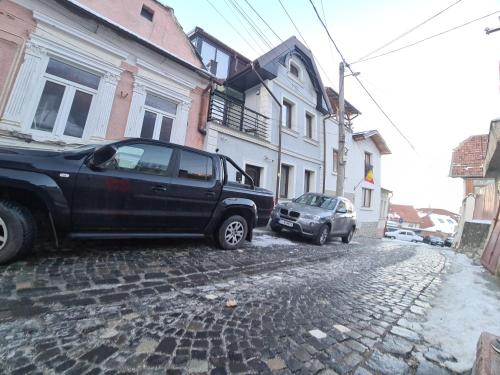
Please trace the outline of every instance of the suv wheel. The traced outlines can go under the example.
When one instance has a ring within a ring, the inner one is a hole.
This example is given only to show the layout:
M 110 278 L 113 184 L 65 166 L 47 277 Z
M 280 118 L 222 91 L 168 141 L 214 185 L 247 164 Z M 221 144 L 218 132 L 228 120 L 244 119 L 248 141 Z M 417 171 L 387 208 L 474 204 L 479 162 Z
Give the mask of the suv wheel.
M 5 263 L 20 255 L 27 255 L 31 250 L 35 234 L 35 226 L 33 218 L 29 210 L 12 202 L 4 200 L 0 200 L 0 264 Z
M 247 235 L 248 230 L 248 226 L 246 221 L 243 217 L 238 215 L 235 215 L 230 217 L 223 222 L 219 228 L 218 233 L 218 241 L 220 245 L 223 249 L 232 250 L 238 248 L 242 244 L 245 239 Z
M 272 224 L 270 224 L 270 227 L 272 231 L 278 233 L 282 231 L 282 228 L 280 226 Z
M 330 231 L 328 226 L 327 224 L 323 224 L 320 228 L 319 230 L 313 238 L 313 243 L 320 246 L 324 244 L 328 238 L 329 232 Z
M 347 244 L 350 243 L 354 235 L 354 228 L 351 228 L 347 235 L 343 236 L 342 238 L 342 242 Z

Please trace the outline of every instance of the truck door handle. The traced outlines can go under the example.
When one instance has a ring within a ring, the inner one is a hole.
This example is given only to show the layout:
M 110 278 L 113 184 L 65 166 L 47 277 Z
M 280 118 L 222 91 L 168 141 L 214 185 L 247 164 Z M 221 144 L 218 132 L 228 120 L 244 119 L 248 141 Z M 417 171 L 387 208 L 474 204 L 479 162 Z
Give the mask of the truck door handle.
M 152 190 L 158 192 L 166 192 L 167 190 L 167 186 L 163 185 L 157 185 L 153 187 L 152 186 Z

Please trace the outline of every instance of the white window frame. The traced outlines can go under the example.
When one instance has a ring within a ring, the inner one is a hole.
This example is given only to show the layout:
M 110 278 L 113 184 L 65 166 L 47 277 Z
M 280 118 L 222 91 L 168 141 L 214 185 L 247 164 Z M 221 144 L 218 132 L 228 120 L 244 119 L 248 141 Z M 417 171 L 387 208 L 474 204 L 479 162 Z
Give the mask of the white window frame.
M 286 166 L 289 167 L 288 192 L 287 197 L 281 197 L 281 193 L 280 195 L 280 199 L 292 199 L 295 195 L 296 166 L 293 164 L 289 163 L 285 161 L 281 163 L 282 166 Z M 280 194 L 281 192 L 281 175 L 280 177 Z M 282 167 L 281 169 L 281 173 L 283 171 Z
M 362 203 L 361 201 L 362 208 L 366 209 L 370 209 L 373 208 L 373 193 L 374 189 L 366 188 L 363 187 L 361 191 L 362 195 Z M 370 191 L 370 205 L 368 206 L 365 205 L 366 202 L 365 197 L 365 191 Z
M 291 104 L 291 126 L 289 129 L 286 125 L 286 119 L 285 112 L 283 109 L 282 113 L 282 130 L 286 133 L 293 135 L 297 137 L 299 133 L 297 131 L 298 124 L 297 123 L 297 105 L 296 101 L 292 100 L 288 97 L 286 96 L 282 96 L 281 101 L 283 108 L 284 108 L 285 104 L 284 103 L 286 102 L 290 104 Z
M 306 110 L 304 112 L 304 136 L 306 139 L 313 140 L 317 140 L 317 126 L 316 115 L 310 111 Z M 307 118 L 308 114 L 312 119 L 311 120 L 311 137 L 308 136 L 307 131 Z
M 144 110 L 142 115 L 142 119 L 139 132 L 139 136 L 141 134 L 145 112 L 147 111 L 156 114 L 156 118 L 154 128 L 152 139 L 159 140 L 159 136 L 161 131 L 161 126 L 162 118 L 165 117 L 172 119 L 172 131 L 174 126 L 176 117 L 179 110 L 179 105 L 180 104 L 176 103 L 177 107 L 176 110 L 176 114 L 169 113 L 148 105 L 144 104 Z M 146 92 L 146 97 L 148 94 L 156 96 L 159 96 L 154 93 Z M 167 100 L 171 100 L 170 99 L 160 96 L 160 97 Z M 172 138 L 172 132 L 169 137 Z M 170 138 L 169 140 L 170 143 Z
M 294 81 L 300 84 L 301 85 L 303 85 L 304 79 L 304 75 L 303 71 L 304 71 L 299 62 L 292 56 L 291 56 L 288 61 L 287 68 L 287 72 L 289 77 Z M 291 67 L 292 65 L 296 67 L 298 71 L 298 77 L 291 73 Z
M 306 180 L 305 182 L 306 172 L 309 172 L 310 174 L 310 182 L 309 180 L 310 187 L 310 191 L 308 192 L 315 193 L 316 191 L 316 171 L 311 169 L 305 168 L 304 167 L 303 177 L 304 175 L 303 193 L 307 193 L 306 189 L 305 191 Z
M 99 73 L 81 66 L 69 63 L 62 59 L 56 57 L 48 56 L 45 62 L 42 76 L 41 76 L 34 96 L 31 103 L 30 113 L 24 125 L 25 129 L 34 135 L 38 135 L 42 137 L 56 137 L 65 141 L 70 142 L 86 139 L 90 130 L 89 121 L 91 119 L 96 107 L 96 98 L 101 86 L 102 77 Z M 47 81 L 65 86 L 65 89 L 53 128 L 51 132 L 47 131 L 39 130 L 32 128 L 32 124 L 44 90 Z M 92 95 L 92 100 L 87 117 L 83 132 L 81 137 L 77 137 L 64 135 L 66 125 L 74 98 L 77 90 L 87 93 Z M 46 72 L 50 58 L 71 66 L 99 76 L 100 79 L 98 88 L 94 89 L 89 87 Z
M 267 174 L 267 168 L 266 164 L 257 161 L 244 159 L 242 164 L 243 164 L 245 170 L 247 164 L 253 166 L 258 167 L 261 169 L 260 180 L 260 186 L 258 187 L 267 188 L 267 184 L 266 186 L 267 180 L 266 178 Z

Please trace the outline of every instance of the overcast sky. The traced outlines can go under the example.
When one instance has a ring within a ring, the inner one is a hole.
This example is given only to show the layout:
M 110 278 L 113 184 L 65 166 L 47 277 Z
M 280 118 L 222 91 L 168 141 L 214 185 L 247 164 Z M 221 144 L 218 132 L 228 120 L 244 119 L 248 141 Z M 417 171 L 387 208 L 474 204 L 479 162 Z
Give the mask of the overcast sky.
M 416 154 L 378 110 L 352 77 L 346 77 L 346 98 L 363 113 L 354 122 L 354 130 L 378 129 L 386 140 L 393 155 L 384 156 L 382 162 L 382 186 L 394 192 L 393 202 L 424 207 L 444 208 L 459 211 L 463 192 L 462 180 L 448 178 L 452 149 L 470 135 L 488 133 L 490 119 L 500 116 L 499 66 L 500 58 L 500 31 L 486 36 L 484 29 L 500 27 L 500 21 L 497 14 L 413 47 L 384 57 L 353 65 L 353 69 L 361 73 L 359 77 L 400 129 L 411 141 L 417 150 Z M 458 0 L 322 0 L 327 23 L 334 39 L 348 62 L 353 62 Z M 262 42 L 259 48 L 243 27 L 244 23 L 230 5 L 230 0 L 210 0 L 253 46 L 249 46 L 209 4 L 207 0 L 164 0 L 166 4 L 174 8 L 178 20 L 187 33 L 198 25 L 249 58 L 254 59 L 267 49 Z M 281 0 L 286 7 L 326 74 L 320 69 L 324 83 L 338 89 L 338 73 L 339 55 L 333 50 L 308 0 Z M 388 51 L 456 26 L 500 9 L 500 0 L 463 0 L 441 15 L 384 50 Z M 248 0 L 283 40 L 293 35 L 300 37 L 281 7 L 278 0 Z M 258 19 L 243 0 L 236 1 L 256 21 L 275 47 L 280 41 Z M 313 0 L 321 14 L 321 0 Z

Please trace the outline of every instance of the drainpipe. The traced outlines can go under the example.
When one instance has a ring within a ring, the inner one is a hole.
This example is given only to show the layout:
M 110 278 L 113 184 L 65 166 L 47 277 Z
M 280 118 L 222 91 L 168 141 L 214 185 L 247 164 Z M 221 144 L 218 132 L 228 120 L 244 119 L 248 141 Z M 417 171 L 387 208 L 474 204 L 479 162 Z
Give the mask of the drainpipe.
M 251 63 L 252 69 L 256 74 L 259 80 L 263 86 L 271 96 L 276 103 L 278 104 L 279 108 L 279 120 L 278 143 L 277 176 L 276 182 L 275 201 L 277 203 L 279 198 L 280 188 L 281 164 L 282 142 L 282 104 L 271 91 L 262 78 L 256 69 L 254 63 Z
M 323 178 L 322 189 L 322 193 L 325 194 L 326 186 L 326 157 L 327 153 L 326 148 L 326 142 L 327 138 L 326 133 L 326 120 L 334 116 L 330 113 L 323 117 Z
M 212 87 L 213 81 L 214 80 L 210 79 L 208 86 L 203 90 L 200 96 L 201 98 L 201 107 L 199 111 L 198 132 L 202 134 L 202 135 L 206 135 L 207 131 L 206 126 L 206 121 L 204 120 L 207 120 L 209 103 L 209 99 L 203 99 L 208 97 L 207 93 L 209 92 Z M 206 111 L 204 110 L 206 107 Z M 205 124 L 204 126 L 202 125 Z

